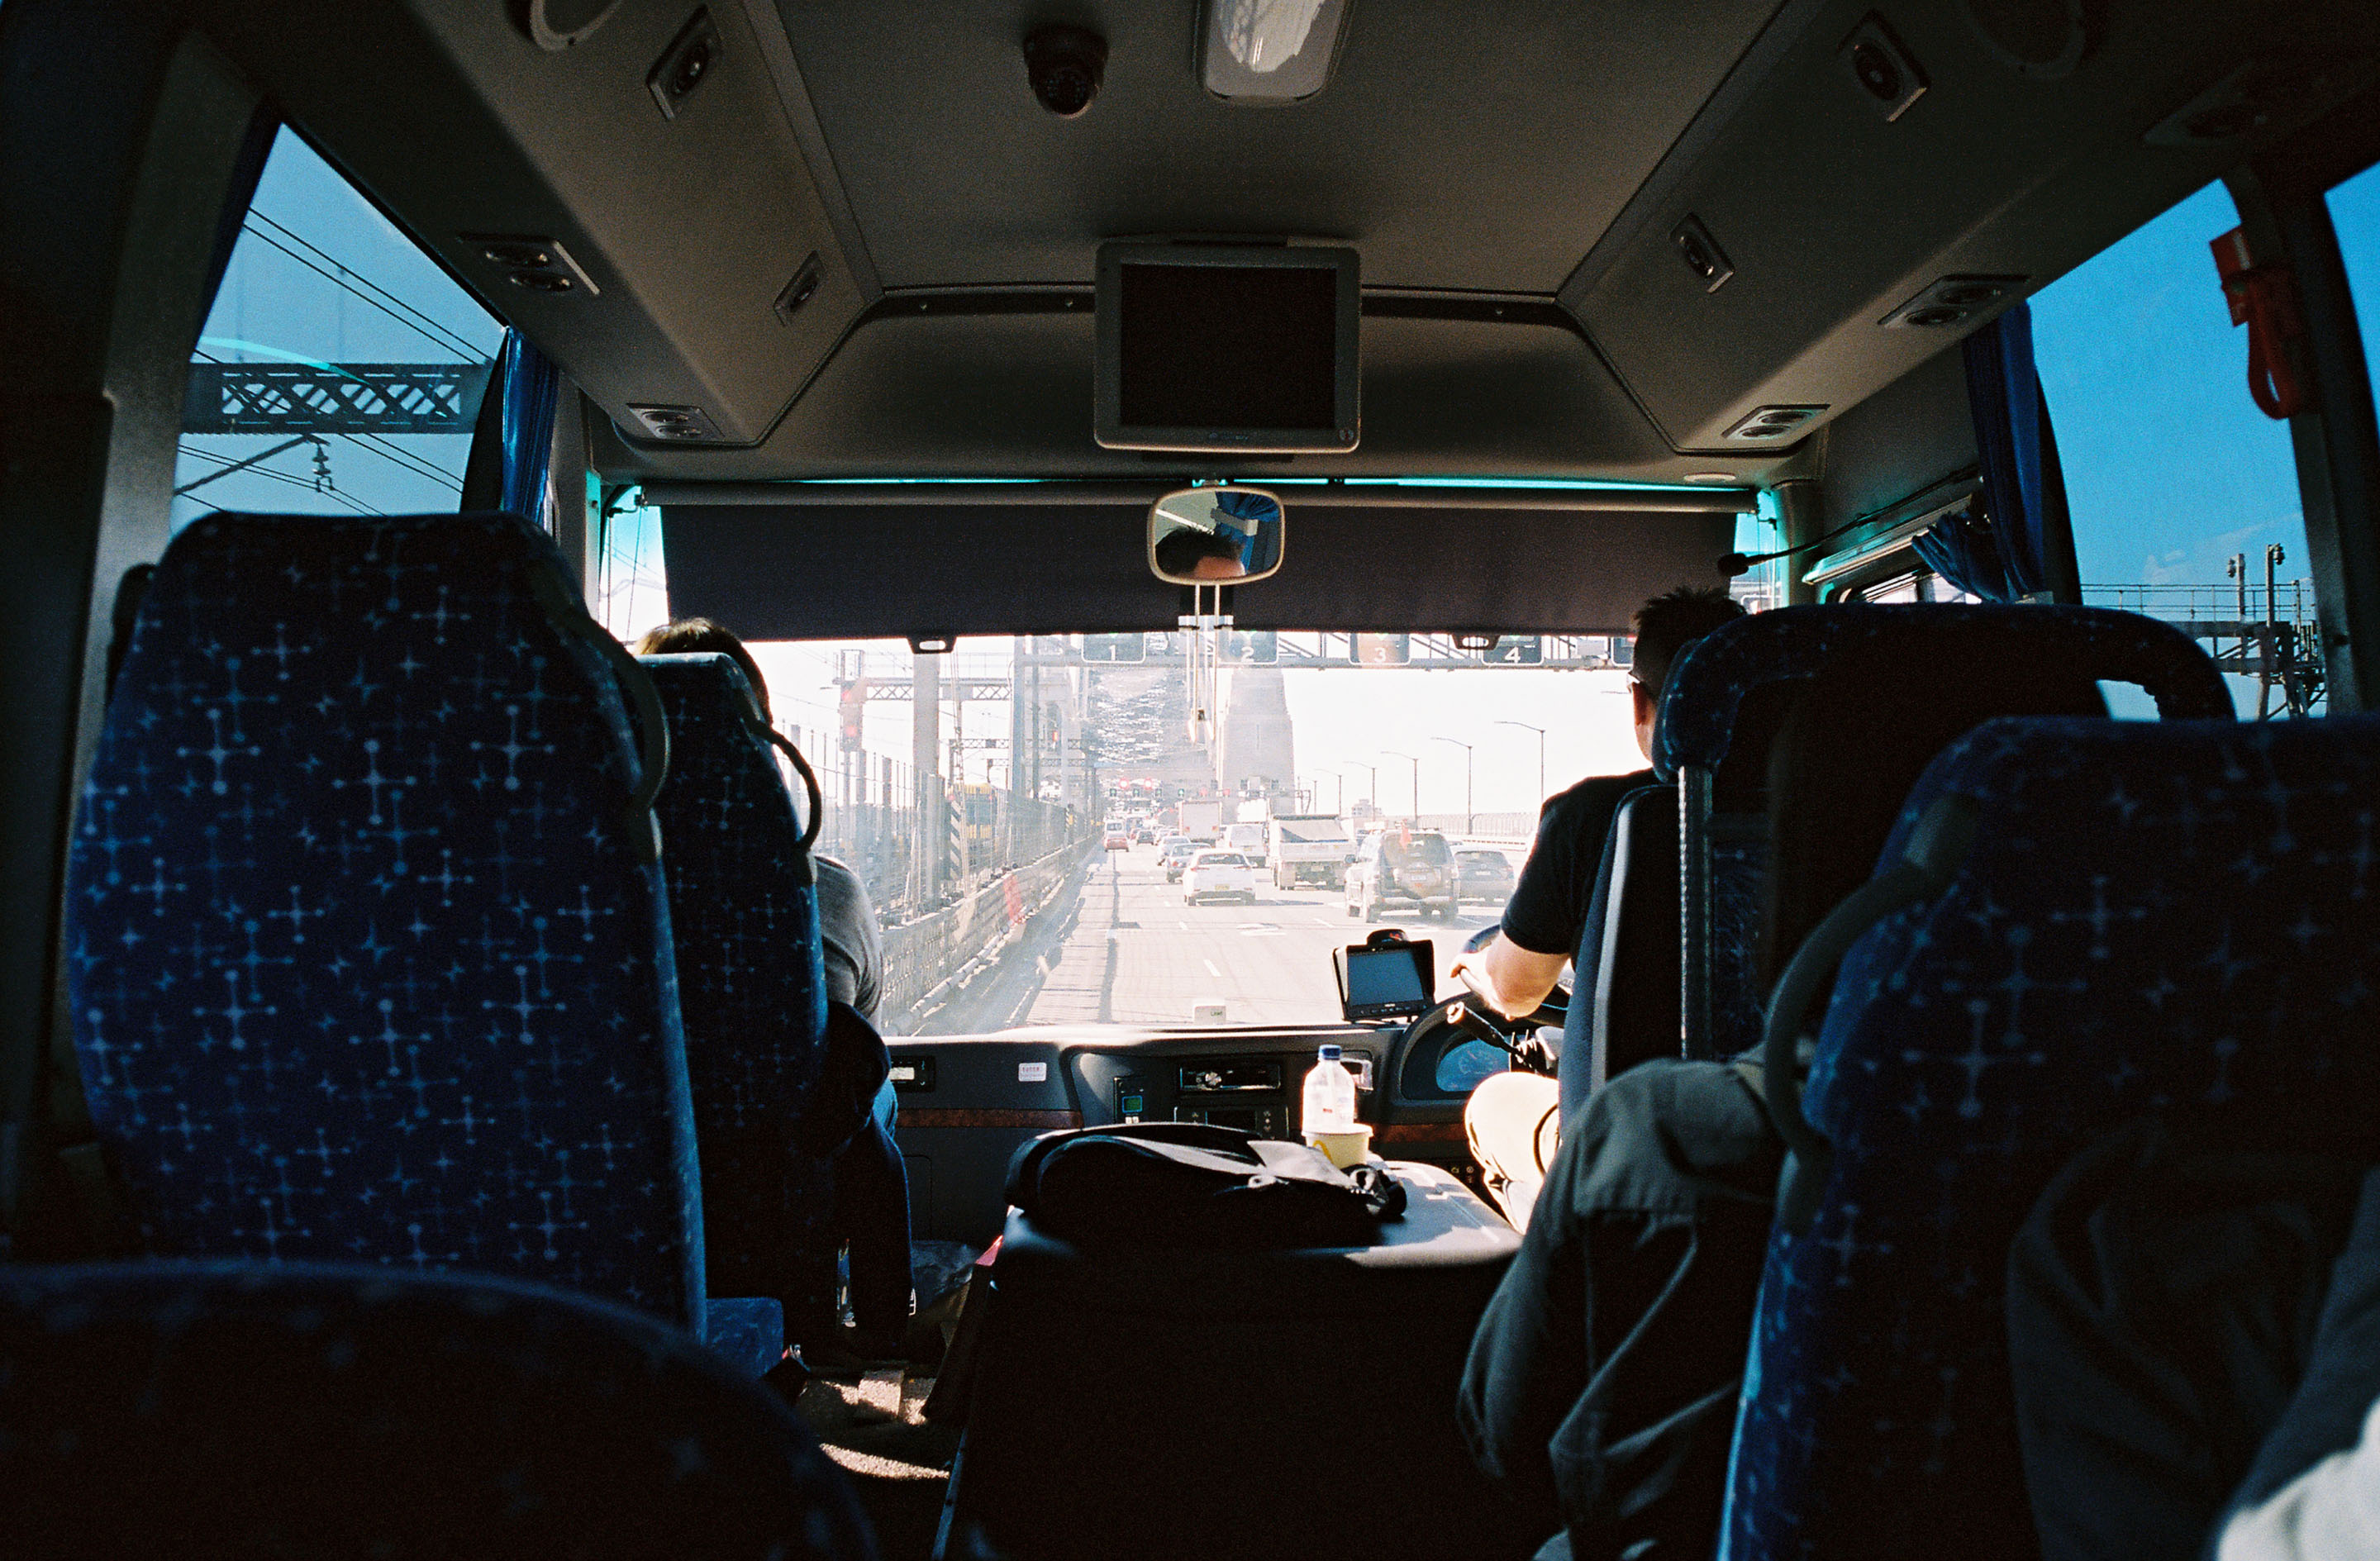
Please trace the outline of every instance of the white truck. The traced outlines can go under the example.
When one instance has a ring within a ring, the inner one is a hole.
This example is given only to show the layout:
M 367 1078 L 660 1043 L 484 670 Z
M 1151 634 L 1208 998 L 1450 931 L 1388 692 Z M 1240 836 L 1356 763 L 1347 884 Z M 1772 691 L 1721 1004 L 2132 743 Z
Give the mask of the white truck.
M 1180 833 L 1203 843 L 1214 843 L 1220 834 L 1223 804 L 1218 801 L 1184 800 L 1178 805 L 1177 815 Z
M 1268 859 L 1276 889 L 1285 889 L 1298 884 L 1315 883 L 1333 890 L 1343 888 L 1346 863 L 1355 853 L 1355 845 L 1337 815 L 1276 815 L 1271 820 L 1271 842 Z

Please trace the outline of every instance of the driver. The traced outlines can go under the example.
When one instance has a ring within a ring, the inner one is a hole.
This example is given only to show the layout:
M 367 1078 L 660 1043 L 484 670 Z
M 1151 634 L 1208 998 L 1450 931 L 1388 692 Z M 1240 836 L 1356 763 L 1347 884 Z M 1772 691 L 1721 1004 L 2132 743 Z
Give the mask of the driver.
M 1472 986 L 1490 1007 L 1510 1019 L 1530 1014 L 1550 995 L 1584 929 L 1608 834 L 1618 805 L 1631 793 L 1654 781 L 1652 770 L 1642 768 L 1619 775 L 1589 777 L 1544 803 L 1533 846 L 1492 941 L 1454 962 L 1451 974 Z M 1560 1135 L 1559 1090 L 1553 1080 L 1528 1071 L 1494 1075 L 1471 1095 L 1465 1112 L 1466 1134 L 1491 1193 L 1515 1228 L 1524 1231 Z M 1660 696 L 1670 665 L 1688 644 L 1744 613 L 1724 589 L 1681 587 L 1647 600 L 1636 612 L 1630 683 L 1635 734 L 1640 748 L 1649 758 Z
M 1249 573 L 1244 560 L 1244 543 L 1239 533 L 1223 527 L 1210 532 L 1184 524 L 1156 542 L 1153 551 L 1159 568 L 1170 576 L 1205 580 L 1228 580 L 1241 577 Z
M 1458 1401 L 1457 1416 L 1476 1462 L 1560 1536 L 1541 1555 L 1707 1556 L 1718 1533 L 1735 1405 L 1759 1283 L 1782 1150 L 1752 1084 L 1737 1063 L 1667 1059 L 1640 1064 L 1612 1078 L 1569 1122 L 1553 1124 L 1555 1085 L 1525 1074 L 1474 1095 L 1472 1138 L 1518 1188 L 1543 1164 L 1522 1243 L 1475 1332 Z M 1588 819 L 1576 787 L 1548 806 L 1534 853 L 1500 938 L 1471 963 L 1501 1011 L 1525 1013 L 1548 992 L 1560 962 L 1524 905 L 1543 861 L 1568 873 L 1553 902 L 1584 907 L 1605 823 Z M 1671 591 L 1639 612 L 1634 691 L 1639 740 L 1648 750 L 1660 687 L 1681 646 L 1737 614 L 1718 593 Z M 1538 935 L 1500 955 L 1516 932 Z

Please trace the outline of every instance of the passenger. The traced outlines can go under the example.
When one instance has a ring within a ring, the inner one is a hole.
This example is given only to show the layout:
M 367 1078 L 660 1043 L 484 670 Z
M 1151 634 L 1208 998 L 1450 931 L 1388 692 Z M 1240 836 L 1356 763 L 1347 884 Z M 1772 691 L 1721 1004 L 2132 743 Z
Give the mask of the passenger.
M 1544 1528 L 1560 1530 L 1539 1557 L 1626 1555 L 1640 1561 L 1711 1554 L 1718 1538 L 1739 1382 L 1754 1313 L 1782 1155 L 1748 1063 L 1658 1059 L 1619 1073 L 1567 1124 L 1548 1124 L 1558 1109 L 1552 1081 L 1512 1074 L 1467 1116 L 1485 1168 L 1492 1156 L 1524 1240 L 1475 1331 L 1457 1412 L 1475 1458 Z M 1500 938 L 1473 962 L 1508 1015 L 1528 1012 L 1551 988 L 1562 958 L 1549 951 L 1579 931 L 1614 805 L 1646 771 L 1577 785 L 1549 803 Z M 1649 753 L 1660 689 L 1681 647 L 1740 613 L 1719 592 L 1680 589 L 1649 601 L 1640 612 L 1633 691 L 1639 744 Z
M 896 1358 L 906 1332 L 911 1299 L 909 1211 L 905 1165 L 896 1145 L 897 1094 L 889 1077 L 889 1054 L 874 1027 L 881 998 L 882 951 L 876 914 L 862 879 L 843 862 L 820 852 L 812 854 L 828 999 L 849 1006 L 865 1023 L 856 1026 L 831 1015 L 828 1071 L 834 1076 L 877 1078 L 868 1124 L 834 1156 L 835 1228 L 848 1246 L 849 1294 L 856 1331 L 849 1337 L 804 1350 L 813 1366 L 847 1353 L 863 1360 Z M 709 653 L 728 655 L 744 672 L 765 720 L 771 715 L 766 680 L 740 637 L 709 619 L 697 617 L 655 627 L 638 639 L 636 655 Z
M 2324 1122 L 2325 1113 L 2231 1104 L 2225 1108 L 2177 1110 L 2135 1119 L 2077 1156 L 2045 1189 L 2009 1250 L 2005 1305 L 2019 1437 L 2043 1561 L 2136 1561 L 2211 1554 L 2218 1561 L 2380 1555 L 2380 1181 L 2374 1131 L 2362 1121 Z
M 1649 768 L 1621 774 L 1587 778 L 1543 804 L 1535 841 L 1501 919 L 1499 935 L 1478 952 L 1457 959 L 1451 972 L 1460 979 L 1466 971 L 1496 1010 L 1513 1019 L 1533 1012 L 1550 994 L 1581 939 L 1613 815 L 1626 794 L 1653 781 Z M 1530 1072 L 1510 1072 L 1490 1077 L 1470 1097 L 1464 1119 L 1475 1159 L 1507 1218 L 1524 1232 L 1560 1135 L 1560 1091 L 1554 1081 Z M 1634 647 L 1630 679 L 1634 730 L 1639 747 L 1649 759 L 1661 691 L 1671 665 L 1687 645 L 1744 612 L 1721 588 L 1679 587 L 1647 600 L 1634 614 Z

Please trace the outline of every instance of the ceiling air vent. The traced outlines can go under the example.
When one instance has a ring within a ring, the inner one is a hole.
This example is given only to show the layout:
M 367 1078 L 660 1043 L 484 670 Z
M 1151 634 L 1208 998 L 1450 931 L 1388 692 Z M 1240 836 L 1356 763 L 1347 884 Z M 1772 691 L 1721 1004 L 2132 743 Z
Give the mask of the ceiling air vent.
M 629 404 L 627 410 L 638 419 L 645 438 L 672 442 L 715 442 L 721 438 L 717 428 L 698 406 Z
M 1727 431 L 1723 437 L 1724 442 L 1734 443 L 1767 444 L 1785 442 L 1795 437 L 1813 420 L 1828 410 L 1826 405 L 1771 405 L 1758 408 Z
M 551 294 L 582 293 L 596 296 L 601 290 L 557 240 L 543 236 L 465 234 L 457 237 L 473 249 L 482 260 L 500 271 L 512 284 L 528 291 Z
M 1887 315 L 1879 323 L 1888 328 L 1940 328 L 1966 326 L 1983 316 L 1994 313 L 2019 296 L 2027 278 L 2017 276 L 1953 275 L 1940 278 Z

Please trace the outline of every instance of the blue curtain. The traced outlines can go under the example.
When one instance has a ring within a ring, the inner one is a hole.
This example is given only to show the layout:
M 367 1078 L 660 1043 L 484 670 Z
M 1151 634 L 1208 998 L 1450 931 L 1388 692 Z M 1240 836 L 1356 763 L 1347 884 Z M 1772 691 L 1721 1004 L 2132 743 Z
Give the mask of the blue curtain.
M 2034 362 L 2029 306 L 2021 303 L 1967 338 L 1963 347 L 1965 375 L 1975 431 L 1982 485 L 1978 503 L 1938 523 L 1913 543 L 1920 559 L 1954 587 L 1990 600 L 2010 602 L 2048 590 L 2047 536 L 2065 536 L 2068 525 L 2065 485 Z
M 516 330 L 507 330 L 490 393 L 502 394 L 502 440 L 503 471 L 501 508 L 543 525 L 555 415 L 559 401 L 560 376 L 555 365 Z

